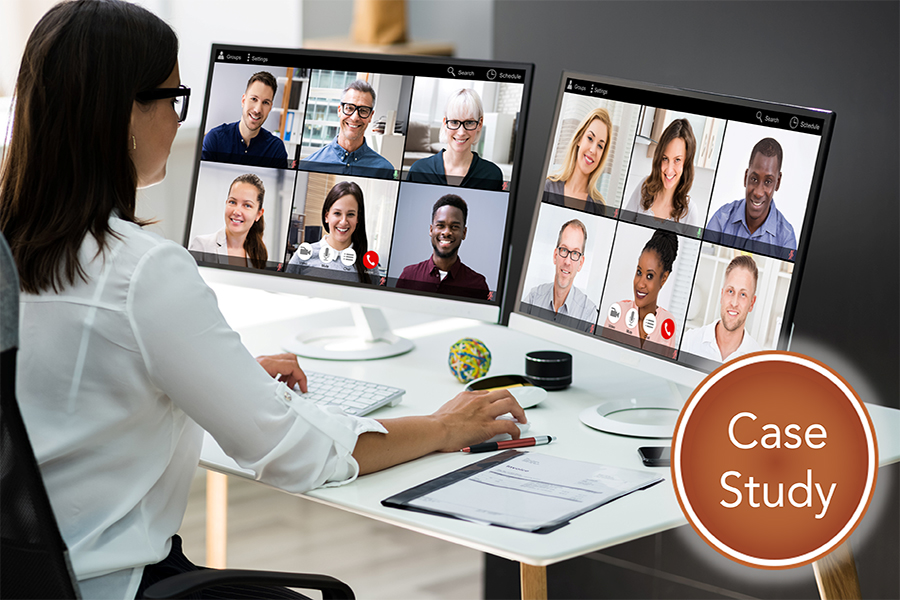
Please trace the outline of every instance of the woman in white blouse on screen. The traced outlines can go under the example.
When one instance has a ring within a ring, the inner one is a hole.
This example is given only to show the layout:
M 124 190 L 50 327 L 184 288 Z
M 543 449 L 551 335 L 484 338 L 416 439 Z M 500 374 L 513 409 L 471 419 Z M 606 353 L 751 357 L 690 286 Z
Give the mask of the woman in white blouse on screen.
M 379 421 L 331 413 L 305 402 L 290 387 L 306 380 L 293 354 L 252 358 L 218 311 L 215 295 L 203 282 L 187 249 L 144 230 L 135 213 L 136 189 L 160 182 L 190 91 L 180 85 L 176 35 L 165 23 L 141 7 L 116 0 L 79 0 L 57 4 L 41 19 L 27 42 L 17 84 L 12 136 L 0 173 L 0 228 L 10 244 L 21 279 L 20 340 L 17 392 L 22 414 L 83 596 L 130 598 L 162 575 L 159 567 L 181 548 L 177 537 L 205 428 L 241 466 L 254 470 L 263 482 L 294 492 L 350 482 L 359 474 L 377 470 L 435 451 L 453 451 L 504 432 L 518 437 L 516 424 L 494 418 L 509 411 L 524 422 L 524 414 L 507 392 L 460 394 L 431 415 Z
M 687 119 L 678 119 L 671 122 L 665 129 L 655 149 L 652 164 L 651 172 L 636 188 L 623 209 L 663 220 L 669 220 L 697 227 L 703 226 L 702 216 L 691 199 L 689 193 L 693 185 L 694 173 L 693 163 L 697 144 L 690 123 Z

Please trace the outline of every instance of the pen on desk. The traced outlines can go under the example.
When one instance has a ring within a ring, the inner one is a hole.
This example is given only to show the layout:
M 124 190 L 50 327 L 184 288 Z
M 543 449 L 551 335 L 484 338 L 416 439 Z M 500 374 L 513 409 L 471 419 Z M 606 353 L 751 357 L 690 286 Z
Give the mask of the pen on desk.
M 550 436 L 539 436 L 532 438 L 523 438 L 515 440 L 508 440 L 496 442 L 489 442 L 462 448 L 460 452 L 476 453 L 493 451 L 514 448 L 526 447 L 549 444 L 553 438 Z

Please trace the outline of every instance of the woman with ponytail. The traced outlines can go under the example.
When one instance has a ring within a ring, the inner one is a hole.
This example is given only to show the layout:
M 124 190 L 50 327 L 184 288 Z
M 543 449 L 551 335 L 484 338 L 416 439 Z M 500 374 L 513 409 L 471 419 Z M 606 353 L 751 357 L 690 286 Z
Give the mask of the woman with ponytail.
M 237 177 L 231 184 L 225 204 L 225 227 L 214 233 L 193 237 L 188 250 L 227 257 L 219 262 L 240 266 L 249 266 L 264 270 L 268 256 L 267 250 L 262 238 L 265 226 L 263 215 L 264 207 L 265 188 L 261 179 L 253 174 L 244 174 Z

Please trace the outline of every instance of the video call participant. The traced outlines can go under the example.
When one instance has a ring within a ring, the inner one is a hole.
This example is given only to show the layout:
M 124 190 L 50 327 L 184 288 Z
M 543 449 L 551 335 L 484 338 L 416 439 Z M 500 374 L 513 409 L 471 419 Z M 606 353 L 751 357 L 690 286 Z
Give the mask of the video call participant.
M 611 315 L 612 307 L 603 326 L 607 329 L 638 337 L 638 343 L 643 349 L 645 340 L 667 347 L 674 347 L 675 341 L 674 319 L 671 313 L 657 304 L 659 293 L 671 273 L 678 249 L 678 241 L 675 234 L 667 231 L 656 230 L 644 247 L 639 258 L 633 281 L 634 299 L 618 301 L 618 316 Z M 648 314 L 653 316 L 647 320 Z
M 695 205 L 691 203 L 689 193 L 693 183 L 694 169 L 693 162 L 696 149 L 696 140 L 688 119 L 676 119 L 666 127 L 655 149 L 651 172 L 636 188 L 624 209 L 632 212 L 665 220 L 669 220 L 697 227 L 702 227 L 702 218 Z
M 306 158 L 305 162 L 318 164 L 306 166 L 317 171 L 342 175 L 360 175 L 385 178 L 393 178 L 395 169 L 389 161 L 368 146 L 364 136 L 373 115 L 376 95 L 373 87 L 363 80 L 355 80 L 349 84 L 342 94 L 339 115 L 339 133 L 331 142 Z
M 569 144 L 562 168 L 546 179 L 544 191 L 553 195 L 547 199 L 550 204 L 565 206 L 564 197 L 586 202 L 583 209 L 591 214 L 600 214 L 599 206 L 605 205 L 605 200 L 596 187 L 609 153 L 609 142 L 612 125 L 610 115 L 604 108 L 597 108 L 588 114 L 582 122 Z
M 223 257 L 221 263 L 265 269 L 268 256 L 267 249 L 263 241 L 263 234 L 265 227 L 263 202 L 265 194 L 264 184 L 259 177 L 253 174 L 244 174 L 237 177 L 231 184 L 225 203 L 225 227 L 214 233 L 195 236 L 189 246 L 189 250 Z
M 137 190 L 163 181 L 172 144 L 184 115 L 171 101 L 181 95 L 176 35 L 167 24 L 142 7 L 114 0 L 77 0 L 54 5 L 29 35 L 17 81 L 12 133 L 0 178 L 0 228 L 14 255 L 22 291 L 16 396 L 46 489 L 83 598 L 141 598 L 149 585 L 179 573 L 198 570 L 183 553 L 179 530 L 199 460 L 205 429 L 236 462 L 256 471 L 261 481 L 293 493 L 352 482 L 356 477 L 438 451 L 454 452 L 502 433 L 520 437 L 516 423 L 495 417 L 510 412 L 523 424 L 528 417 L 507 390 L 460 393 L 429 416 L 371 419 L 331 413 L 304 400 L 291 386 L 308 387 L 294 355 L 253 357 L 219 312 L 215 297 L 186 249 L 147 230 L 135 214 Z M 223 598 L 303 598 L 289 591 L 232 585 L 215 589 Z M 48 365 L 67 376 L 48 377 Z
M 503 191 L 503 175 L 501 169 L 493 163 L 482 158 L 470 148 L 478 142 L 483 126 L 483 106 L 480 98 L 474 90 L 463 88 L 452 93 L 446 104 L 440 135 L 440 142 L 447 144 L 447 148 L 432 156 L 415 162 L 409 169 L 408 181 L 412 182 L 451 185 L 497 191 Z
M 277 86 L 276 78 L 270 72 L 262 71 L 251 76 L 241 100 L 242 114 L 240 121 L 220 125 L 209 131 L 203 141 L 201 159 L 223 162 L 233 162 L 250 165 L 283 168 L 287 166 L 287 154 L 283 141 L 266 130 L 263 126 L 272 108 Z
M 779 189 L 782 178 L 783 151 L 779 143 L 773 138 L 764 138 L 753 147 L 744 177 L 745 197 L 723 206 L 716 211 L 709 221 L 704 237 L 706 241 L 735 246 L 756 253 L 773 254 L 774 247 L 791 251 L 796 250 L 797 245 L 793 227 L 775 206 L 774 193 Z M 775 253 L 779 256 L 783 254 L 792 259 L 793 252 Z
M 580 220 L 574 219 L 562 224 L 552 258 L 555 269 L 553 282 L 541 284 L 533 288 L 524 299 L 522 309 L 524 313 L 551 319 L 577 329 L 588 332 L 596 324 L 598 312 L 597 308 L 583 292 L 574 286 L 574 278 L 586 262 L 584 256 L 588 234 L 585 226 Z
M 684 336 L 681 347 L 681 351 L 714 361 L 721 362 L 763 349 L 745 330 L 745 322 L 755 305 L 758 269 L 754 259 L 746 255 L 739 255 L 730 262 L 726 269 L 720 297 L 720 319 L 703 327 L 687 331 Z
M 432 256 L 422 262 L 404 267 L 395 287 L 459 296 L 483 299 L 489 299 L 489 289 L 485 277 L 463 264 L 458 255 L 462 241 L 466 239 L 467 229 L 466 224 L 468 212 L 467 204 L 462 198 L 454 194 L 447 194 L 438 199 L 433 207 L 431 224 L 429 230 L 433 251 Z
M 294 253 L 286 269 L 286 273 L 296 273 L 364 283 L 371 283 L 376 271 L 364 268 L 363 258 L 368 250 L 367 234 L 365 224 L 365 207 L 362 189 L 355 182 L 343 181 L 333 186 L 326 196 L 322 209 L 322 222 L 326 234 L 324 238 L 312 244 L 312 253 L 308 260 L 302 260 L 299 251 Z M 348 264 L 344 262 L 343 256 L 346 250 L 352 251 L 353 261 Z

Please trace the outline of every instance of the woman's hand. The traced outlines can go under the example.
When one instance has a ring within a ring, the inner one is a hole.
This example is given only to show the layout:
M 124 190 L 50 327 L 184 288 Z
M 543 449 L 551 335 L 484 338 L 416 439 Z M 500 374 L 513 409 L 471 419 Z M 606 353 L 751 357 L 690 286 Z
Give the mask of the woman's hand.
M 520 430 L 513 421 L 506 419 L 497 420 L 498 416 L 511 413 L 520 424 L 528 422 L 524 411 L 512 395 L 506 390 L 494 390 L 490 391 L 467 391 L 459 394 L 445 404 L 432 415 L 440 421 L 445 431 L 445 442 L 440 445 L 439 451 L 452 452 L 471 445 L 483 442 L 497 435 L 508 434 L 514 439 L 520 438 Z
M 273 355 L 266 355 L 257 357 L 257 361 L 266 371 L 270 376 L 283 382 L 289 387 L 299 384 L 301 392 L 307 393 L 307 377 L 299 366 L 296 355 L 288 353 Z
M 370 473 L 420 457 L 435 451 L 454 452 L 504 433 L 519 439 L 520 433 L 515 423 L 507 419 L 495 420 L 499 416 L 510 412 L 521 424 L 526 422 L 525 413 L 508 391 L 504 390 L 461 392 L 431 415 L 379 420 L 388 431 L 387 435 L 371 432 L 359 436 L 353 455 L 359 465 L 361 474 Z

